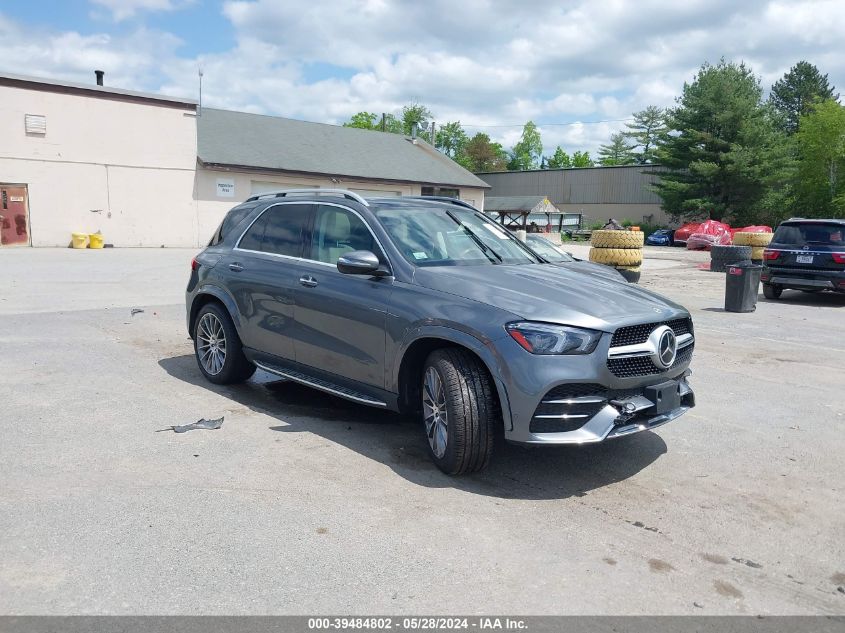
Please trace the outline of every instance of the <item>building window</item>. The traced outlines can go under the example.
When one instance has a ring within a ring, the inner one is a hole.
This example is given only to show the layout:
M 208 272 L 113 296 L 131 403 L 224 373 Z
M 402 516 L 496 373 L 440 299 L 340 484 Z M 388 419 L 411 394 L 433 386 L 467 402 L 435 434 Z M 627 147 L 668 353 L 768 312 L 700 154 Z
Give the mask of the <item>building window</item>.
M 446 197 L 458 199 L 459 197 L 459 189 L 455 188 L 426 186 L 422 186 L 421 189 L 421 196 L 431 196 Z

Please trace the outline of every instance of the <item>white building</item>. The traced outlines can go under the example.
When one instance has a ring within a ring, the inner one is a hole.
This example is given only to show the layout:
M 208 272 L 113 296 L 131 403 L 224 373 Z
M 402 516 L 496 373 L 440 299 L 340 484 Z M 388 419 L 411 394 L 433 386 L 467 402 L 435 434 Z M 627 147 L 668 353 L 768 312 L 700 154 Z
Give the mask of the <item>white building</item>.
M 205 244 L 227 210 L 250 195 L 271 189 L 295 187 L 343 187 L 368 195 L 453 195 L 481 207 L 488 185 L 422 141 L 396 135 L 224 110 L 198 109 L 195 101 L 104 87 L 5 74 L 0 76 L 0 243 L 40 246 L 68 246 L 72 232 L 102 232 L 105 242 L 117 246 L 199 246 Z

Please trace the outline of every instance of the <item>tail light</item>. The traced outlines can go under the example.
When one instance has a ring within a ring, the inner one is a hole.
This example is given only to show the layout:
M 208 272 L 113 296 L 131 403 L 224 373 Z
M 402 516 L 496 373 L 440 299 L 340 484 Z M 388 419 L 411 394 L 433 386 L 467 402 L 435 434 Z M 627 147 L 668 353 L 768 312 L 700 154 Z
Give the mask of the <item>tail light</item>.
M 838 264 L 845 264 L 845 253 L 831 253 L 834 262 Z
M 764 260 L 769 261 L 776 260 L 781 256 L 781 252 L 776 250 L 764 249 Z
M 197 271 L 200 266 L 200 264 L 197 260 L 195 256 L 191 261 L 191 270 L 193 271 Z

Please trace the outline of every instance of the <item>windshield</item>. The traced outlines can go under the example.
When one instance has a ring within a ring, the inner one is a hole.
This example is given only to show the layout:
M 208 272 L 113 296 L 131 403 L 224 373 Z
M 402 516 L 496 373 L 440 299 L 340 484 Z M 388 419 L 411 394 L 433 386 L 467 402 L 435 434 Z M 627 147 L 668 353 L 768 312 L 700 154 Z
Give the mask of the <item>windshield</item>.
M 553 263 L 570 262 L 575 260 L 567 253 L 551 242 L 542 237 L 534 235 L 528 235 L 526 238 L 527 245 L 538 254 L 548 261 Z
M 375 213 L 396 246 L 407 260 L 418 266 L 494 265 L 499 264 L 524 264 L 539 263 L 535 256 L 504 228 L 483 217 L 480 213 L 461 208 L 423 207 L 402 207 L 376 209 Z
M 801 224 L 784 224 L 778 227 L 772 239 L 772 243 L 801 247 L 808 246 L 841 246 L 845 245 L 843 238 L 845 227 L 837 223 L 828 224 L 816 222 Z

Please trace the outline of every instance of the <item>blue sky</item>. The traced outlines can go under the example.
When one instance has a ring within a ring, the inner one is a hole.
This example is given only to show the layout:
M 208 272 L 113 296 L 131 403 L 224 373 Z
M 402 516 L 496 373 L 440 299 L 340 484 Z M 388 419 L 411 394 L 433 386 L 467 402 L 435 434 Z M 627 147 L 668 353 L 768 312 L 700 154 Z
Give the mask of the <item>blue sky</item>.
M 356 111 L 398 112 L 404 104 L 417 100 L 428 105 L 438 123 L 459 120 L 472 132 L 483 130 L 509 147 L 517 140 L 523 123 L 530 119 L 539 123 L 547 155 L 559 144 L 569 151 L 594 151 L 636 111 L 648 105 L 669 106 L 703 62 L 724 58 L 748 62 L 766 88 L 801 58 L 817 64 L 840 89 L 845 82 L 845 3 L 838 0 L 693 0 L 672 3 L 655 0 L 565 0 L 561 2 L 488 0 L 311 0 L 307 2 L 256 0 L 49 0 L 43 2 L 10 0 L 0 3 L 0 70 L 90 82 L 95 68 L 105 69 L 107 85 L 197 97 L 197 69 L 202 67 L 204 104 L 339 124 Z

